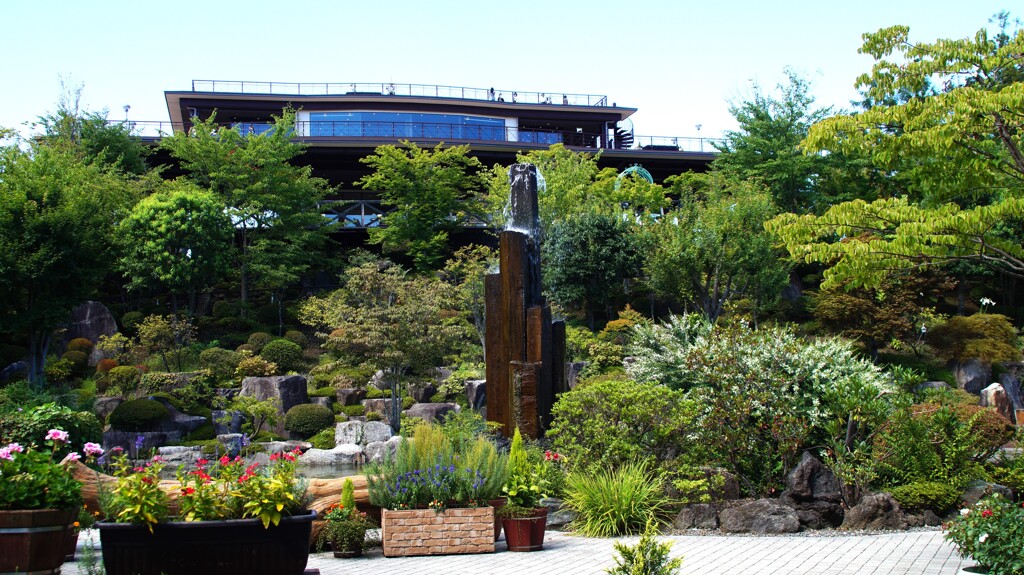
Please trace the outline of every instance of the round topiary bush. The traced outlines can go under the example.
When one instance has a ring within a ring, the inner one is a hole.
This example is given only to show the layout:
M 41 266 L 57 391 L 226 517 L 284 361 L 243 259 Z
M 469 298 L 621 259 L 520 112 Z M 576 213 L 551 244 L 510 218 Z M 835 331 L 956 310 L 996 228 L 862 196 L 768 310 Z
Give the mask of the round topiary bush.
M 132 334 L 136 332 L 138 326 L 143 320 L 145 316 L 141 311 L 132 311 L 124 314 L 121 319 L 121 324 L 125 332 Z
M 276 364 L 282 373 L 299 369 L 302 364 L 302 347 L 295 343 L 284 339 L 276 339 L 264 345 L 259 355 L 268 361 Z
M 109 421 L 114 429 L 125 431 L 144 431 L 154 426 L 169 417 L 170 412 L 161 402 L 146 398 L 141 398 L 123 402 L 110 414 Z
M 246 352 L 250 354 L 255 355 L 256 354 L 255 347 L 248 343 L 244 343 L 237 346 L 235 350 L 238 353 L 242 353 Z
M 274 340 L 274 336 L 272 334 L 265 332 L 254 332 L 249 337 L 247 343 L 253 347 L 253 352 L 259 354 L 264 346 Z
M 321 449 L 332 449 L 336 447 L 335 436 L 335 427 L 329 427 L 322 430 L 308 440 L 314 448 Z
M 132 366 L 119 366 L 112 368 L 106 375 L 107 389 L 114 393 L 128 393 L 138 388 L 141 377 L 140 371 Z
M 199 359 L 201 367 L 208 369 L 217 381 L 222 381 L 229 380 L 233 378 L 241 358 L 238 352 L 220 348 L 221 347 L 213 347 L 200 352 Z
M 357 417 L 365 415 L 365 406 L 360 404 L 361 405 L 355 405 L 341 406 L 340 411 L 349 417 Z
M 325 406 L 316 404 L 298 404 L 288 410 L 285 416 L 285 429 L 306 438 L 310 437 L 334 424 L 334 415 L 331 409 Z
M 962 490 L 945 483 L 929 481 L 919 481 L 889 489 L 891 494 L 899 503 L 901 507 L 909 511 L 919 512 L 929 508 L 940 516 L 953 507 L 957 502 Z
M 93 350 L 93 343 L 89 340 L 85 338 L 74 338 L 67 345 L 66 351 L 78 351 L 88 355 Z
M 106 374 L 114 368 L 119 366 L 117 360 L 109 358 L 104 358 L 97 361 L 96 372 L 99 374 Z
M 378 388 L 371 386 L 368 387 L 365 399 L 377 399 L 381 398 L 385 396 L 384 392 Z
M 88 355 L 84 352 L 75 350 L 71 350 L 64 353 L 60 358 L 70 362 L 75 375 L 82 375 L 88 367 Z
M 296 330 L 290 330 L 285 332 L 284 339 L 295 343 L 301 347 L 308 345 L 308 340 L 307 336 L 300 331 Z

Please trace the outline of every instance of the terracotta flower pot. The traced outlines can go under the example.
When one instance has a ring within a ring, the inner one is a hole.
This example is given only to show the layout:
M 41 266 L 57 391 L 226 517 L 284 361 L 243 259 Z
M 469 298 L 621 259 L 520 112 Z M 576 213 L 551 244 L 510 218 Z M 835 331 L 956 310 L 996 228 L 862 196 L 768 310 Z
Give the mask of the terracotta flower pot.
M 517 518 L 503 518 L 503 526 L 509 551 L 520 552 L 538 551 L 543 549 L 543 544 L 548 510 L 545 506 L 534 510 L 532 516 Z
M 0 511 L 0 573 L 20 571 L 43 574 L 60 572 L 60 567 L 65 559 L 67 534 L 78 510 L 73 508 L 64 510 L 49 509 Z

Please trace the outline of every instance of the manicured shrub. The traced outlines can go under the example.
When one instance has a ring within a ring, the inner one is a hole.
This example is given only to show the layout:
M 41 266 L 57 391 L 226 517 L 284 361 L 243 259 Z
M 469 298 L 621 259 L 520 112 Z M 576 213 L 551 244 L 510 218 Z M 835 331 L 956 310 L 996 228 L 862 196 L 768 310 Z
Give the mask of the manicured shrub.
M 382 421 L 383 417 L 381 413 L 375 412 L 370 412 L 365 414 L 367 421 Z
M 154 426 L 169 417 L 169 411 L 163 404 L 158 401 L 146 398 L 140 398 L 126 401 L 118 406 L 110 415 L 109 422 L 114 429 L 125 431 L 144 431 Z
M 250 344 L 244 343 L 237 346 L 235 350 L 239 354 L 243 353 L 247 353 L 251 355 L 256 355 L 256 348 Z
M 121 395 L 133 393 L 138 389 L 138 384 L 142 376 L 138 369 L 130 365 L 119 365 L 106 372 L 106 389 L 113 395 Z
M 78 351 L 88 355 L 93 350 L 93 342 L 85 338 L 73 338 L 68 344 L 65 351 Z
M 411 408 L 416 402 L 414 398 L 410 396 L 404 396 L 401 401 L 401 406 L 402 410 L 407 410 Z
M 896 487 L 889 490 L 893 498 L 897 500 L 902 508 L 914 512 L 918 512 L 929 509 L 941 516 L 957 503 L 961 490 L 953 486 L 944 483 L 931 481 L 920 481 Z
M 332 410 L 325 406 L 314 404 L 298 404 L 288 410 L 285 416 L 285 429 L 298 434 L 304 438 L 312 436 L 328 427 L 333 427 L 335 419 Z
M 61 358 L 56 360 L 48 360 L 44 366 L 43 372 L 48 382 L 64 382 L 69 380 L 75 373 L 74 362 L 70 359 Z
M 212 313 L 214 318 L 221 319 L 237 317 L 240 313 L 240 306 L 238 302 L 230 302 L 221 300 L 214 303 L 212 307 Z
M 366 399 L 377 399 L 385 397 L 385 393 L 381 390 L 373 386 L 369 386 L 367 389 Z M 390 395 L 390 390 L 387 394 Z
M 274 340 L 274 336 L 272 334 L 265 332 L 254 332 L 249 337 L 247 343 L 252 346 L 255 354 L 260 354 L 264 346 Z
M 235 372 L 236 377 L 240 378 L 251 377 L 265 377 L 274 375 L 279 372 L 276 364 L 269 362 L 259 356 L 251 356 L 246 352 L 241 352 L 241 357 Z
M 682 564 L 682 557 L 671 558 L 669 554 L 672 546 L 671 540 L 660 544 L 656 538 L 657 530 L 653 524 L 646 527 L 638 543 L 632 547 L 620 542 L 614 542 L 614 549 L 620 556 L 615 558 L 616 564 L 605 572 L 611 575 L 674 575 L 679 572 Z
M 337 392 L 336 388 L 332 387 L 323 387 L 314 390 L 308 394 L 311 397 L 336 397 Z
M 283 373 L 300 369 L 302 364 L 302 347 L 295 343 L 284 339 L 276 339 L 265 344 L 259 354 L 263 358 L 268 361 L 277 364 L 279 370 Z
M 199 356 L 200 365 L 204 368 L 209 370 L 214 378 L 218 381 L 226 381 L 233 378 L 241 358 L 237 352 L 217 347 L 213 347 L 202 351 Z
M 88 356 L 86 352 L 75 350 L 68 350 L 61 357 L 62 360 L 66 360 L 70 362 L 74 374 L 79 376 L 85 373 L 88 367 Z
M 139 311 L 130 311 L 121 316 L 121 325 L 124 331 L 130 334 L 135 334 L 139 325 L 145 318 L 145 314 Z
M 284 335 L 284 339 L 292 342 L 298 345 L 303 348 L 307 346 L 309 342 L 307 336 L 300 331 L 296 330 L 287 330 Z
M 97 374 L 105 374 L 114 368 L 119 366 L 117 360 L 108 358 L 102 358 L 97 363 L 96 370 Z
M 593 469 L 589 472 L 573 472 L 568 478 L 565 503 L 578 514 L 571 525 L 574 530 L 586 536 L 607 537 L 636 534 L 642 532 L 647 525 L 656 523 L 664 517 L 668 510 L 669 501 L 665 497 L 661 483 L 656 474 L 650 471 L 645 463 L 628 463 L 615 470 L 601 470 Z
M 349 417 L 356 417 L 365 415 L 365 406 L 361 405 L 348 405 L 346 406 L 341 406 L 340 411 Z
M 930 329 L 925 337 L 937 356 L 945 359 L 959 361 L 975 358 L 989 364 L 1002 361 L 1017 361 L 1022 357 L 1017 342 L 1017 330 L 1005 315 L 977 313 L 971 316 L 954 316 L 945 323 Z
M 336 447 L 335 438 L 335 427 L 331 426 L 323 429 L 308 440 L 314 448 L 321 449 L 332 449 Z

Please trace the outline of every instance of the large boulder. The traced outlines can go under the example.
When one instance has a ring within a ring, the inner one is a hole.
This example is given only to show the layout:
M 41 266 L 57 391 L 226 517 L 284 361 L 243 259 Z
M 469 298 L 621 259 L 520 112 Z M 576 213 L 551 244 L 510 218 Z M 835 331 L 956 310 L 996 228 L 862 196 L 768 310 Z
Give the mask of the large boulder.
M 470 409 L 477 410 L 484 408 L 486 405 L 486 380 L 465 380 L 465 389 Z
M 364 422 L 351 420 L 336 424 L 335 435 L 335 445 L 358 445 L 363 443 L 363 430 Z
M 452 411 L 459 411 L 459 405 L 452 403 L 416 403 L 403 413 L 409 417 L 415 417 L 420 418 L 428 422 L 440 422 L 444 415 Z
M 986 366 L 976 359 L 970 359 L 963 362 L 956 362 L 953 367 L 953 371 L 958 387 L 973 394 L 978 395 L 982 389 L 988 386 L 991 382 L 991 368 Z
M 1002 485 L 981 480 L 975 480 L 969 483 L 960 497 L 960 501 L 964 502 L 966 508 L 974 505 L 983 498 L 997 493 L 1009 500 L 1013 500 L 1013 492 L 1007 487 Z
M 206 417 L 186 414 L 181 412 L 172 405 L 166 398 L 155 396 L 151 398 L 161 403 L 168 409 L 169 417 L 161 421 L 152 431 L 165 431 L 183 437 L 210 422 Z
M 372 413 L 376 413 L 380 415 L 382 421 L 390 425 L 391 421 L 392 399 L 388 398 L 381 398 L 377 399 L 368 399 L 363 401 L 366 414 Z
M 377 421 L 368 421 L 363 424 L 362 437 L 360 444 L 364 445 L 375 442 L 386 442 L 394 435 L 391 427 L 383 422 Z
M 717 529 L 719 526 L 718 511 L 714 505 L 703 503 L 685 505 L 677 515 L 673 522 L 673 527 L 680 530 L 693 529 Z
M 105 422 L 111 413 L 120 405 L 125 401 L 123 398 L 117 397 L 97 397 L 94 402 L 93 408 L 93 412 L 100 420 Z
M 359 445 L 340 445 L 328 450 L 313 448 L 308 450 L 302 454 L 299 460 L 301 463 L 309 465 L 345 465 L 352 466 L 357 465 L 363 462 L 363 450 Z
M 821 529 L 839 526 L 843 522 L 842 491 L 840 482 L 828 467 L 808 452 L 804 452 L 798 465 L 786 476 L 786 488 L 780 499 L 782 503 L 791 507 L 797 512 L 801 525 L 811 529 Z
M 308 403 L 307 384 L 305 377 L 298 375 L 290 375 L 286 376 L 254 377 L 246 377 L 242 382 L 240 396 L 253 397 L 261 401 L 269 399 L 275 399 L 279 401 L 278 410 L 278 422 L 273 431 L 279 435 L 285 435 L 285 413 L 296 405 Z
M 1000 379 L 999 383 L 1003 386 L 1004 390 L 1010 399 L 1015 409 L 1020 410 L 1024 409 L 1024 396 L 1018 376 L 1010 372 L 1005 372 L 1000 375 Z
M 75 338 L 84 338 L 96 344 L 101 336 L 110 336 L 118 332 L 116 320 L 110 312 L 101 302 L 87 301 L 74 309 L 71 313 L 63 335 L 65 344 Z M 89 365 L 94 366 L 104 357 L 102 353 L 94 347 L 89 357 Z
M 981 390 L 979 405 L 983 407 L 992 407 L 1012 424 L 1016 424 L 1016 410 L 1011 399 L 1001 384 L 997 383 L 993 383 Z
M 762 534 L 793 533 L 800 530 L 799 518 L 793 509 L 774 500 L 761 499 L 723 510 L 719 514 L 719 520 L 722 530 L 726 532 Z
M 846 511 L 841 528 L 849 530 L 859 530 L 906 529 L 907 523 L 904 514 L 896 500 L 889 493 L 881 493 L 864 496 L 858 504 Z
M 397 451 L 398 446 L 402 438 L 399 436 L 394 436 L 386 441 L 372 442 L 368 443 L 363 447 L 364 459 L 366 463 L 379 462 L 383 461 L 385 458 L 393 456 Z
M 1 370 L 0 371 L 0 383 L 6 383 L 15 379 L 27 377 L 28 365 L 26 361 L 17 361 L 8 365 Z
M 413 397 L 416 402 L 424 403 L 428 403 L 431 399 L 438 391 L 438 387 L 434 381 L 419 381 L 417 382 L 411 382 L 406 385 L 406 391 L 409 396 Z
M 574 389 L 579 381 L 581 374 L 588 364 L 588 362 L 570 362 L 566 364 L 566 384 L 570 390 Z
M 237 411 L 213 410 L 211 414 L 215 433 L 219 435 L 224 434 L 240 434 L 242 427 L 246 420 L 241 413 Z
M 343 388 L 343 389 L 336 389 L 336 398 L 339 404 L 347 406 L 360 404 L 359 403 L 366 398 L 366 389 Z

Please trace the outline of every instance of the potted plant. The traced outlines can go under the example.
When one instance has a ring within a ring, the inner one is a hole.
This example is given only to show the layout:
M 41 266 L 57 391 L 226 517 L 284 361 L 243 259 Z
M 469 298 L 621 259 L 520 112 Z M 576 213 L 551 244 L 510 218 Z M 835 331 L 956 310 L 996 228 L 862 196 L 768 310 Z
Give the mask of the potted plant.
M 58 429 L 50 429 L 45 437 L 45 444 L 50 448 L 47 452 L 13 442 L 0 449 L 0 572 L 56 572 L 65 559 L 67 538 L 77 515 L 81 500 L 81 483 L 74 478 L 68 466 L 81 458 L 77 452 L 71 452 L 59 463 L 54 461 L 53 455 L 69 441 L 68 433 Z
M 507 498 L 507 504 L 501 511 L 503 527 L 509 551 L 523 552 L 542 550 L 546 527 L 547 509 L 539 503 L 545 496 L 544 491 L 543 470 L 540 465 L 532 462 L 523 442 L 519 429 L 516 427 L 510 447 L 508 465 L 508 478 L 503 490 Z
M 318 536 L 318 547 L 322 549 L 326 543 L 330 542 L 333 553 L 336 558 L 348 558 L 362 556 L 367 530 L 376 527 L 375 523 L 363 512 L 358 511 L 355 504 L 354 487 L 351 479 L 346 479 L 343 484 L 340 502 L 329 507 L 323 515 L 324 525 Z
M 296 452 L 272 455 L 270 465 L 247 464 L 239 457 L 224 456 L 217 462 L 199 460 L 194 471 L 178 471 L 178 481 L 169 486 L 171 495 L 161 485 L 159 474 L 165 464 L 158 456 L 144 465 L 135 466 L 121 453 L 112 459 L 117 482 L 101 503 L 108 521 L 98 522 L 104 565 L 109 575 L 127 574 L 142 575 L 230 572 L 250 574 L 301 574 L 305 570 L 312 522 L 317 513 L 306 509 L 305 482 L 296 480 Z M 172 494 L 178 512 L 171 516 Z

